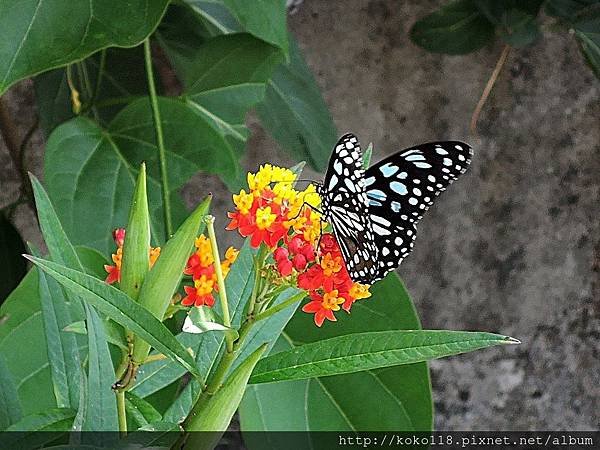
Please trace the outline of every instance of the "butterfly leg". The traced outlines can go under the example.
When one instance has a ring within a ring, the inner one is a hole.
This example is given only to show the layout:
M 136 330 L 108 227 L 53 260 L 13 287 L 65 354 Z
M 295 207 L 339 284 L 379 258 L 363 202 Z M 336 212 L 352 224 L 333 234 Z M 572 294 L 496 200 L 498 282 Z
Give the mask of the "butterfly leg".
M 320 253 L 321 253 L 320 249 L 320 245 L 323 235 L 323 222 L 324 221 L 320 220 L 320 233 L 319 237 L 315 251 L 315 257 L 317 262 L 320 263 Z
M 293 217 L 288 220 L 294 220 L 298 218 L 303 212 L 304 211 L 304 207 L 309 207 L 309 208 L 323 216 L 324 215 L 323 211 L 313 205 L 309 203 L 304 201 L 300 208 L 298 213 Z

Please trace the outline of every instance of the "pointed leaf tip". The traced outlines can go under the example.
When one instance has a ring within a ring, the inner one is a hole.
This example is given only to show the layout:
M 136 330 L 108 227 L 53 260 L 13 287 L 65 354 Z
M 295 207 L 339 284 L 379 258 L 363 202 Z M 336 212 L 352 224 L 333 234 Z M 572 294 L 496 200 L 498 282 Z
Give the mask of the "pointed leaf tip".
M 506 344 L 521 344 L 522 342 L 520 340 L 513 338 L 509 336 L 505 336 L 504 340 Z

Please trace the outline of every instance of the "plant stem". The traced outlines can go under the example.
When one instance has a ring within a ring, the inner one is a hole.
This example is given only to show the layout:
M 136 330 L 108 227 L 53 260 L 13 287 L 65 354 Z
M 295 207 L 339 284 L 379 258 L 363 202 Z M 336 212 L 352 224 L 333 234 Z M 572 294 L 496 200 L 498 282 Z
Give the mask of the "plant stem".
M 106 58 L 106 49 L 103 49 L 100 54 L 100 59 L 98 71 L 96 81 L 95 88 L 92 96 L 91 103 L 95 108 L 95 104 L 100 92 L 102 79 L 104 73 Z
M 72 111 L 75 115 L 79 115 L 81 111 L 81 105 L 80 96 L 79 92 L 75 86 L 73 80 L 72 65 L 68 65 L 66 69 L 66 77 L 68 86 L 70 91 L 71 107 Z
M 81 73 L 83 77 L 83 82 L 86 93 L 86 101 L 88 104 L 85 110 L 91 110 L 94 117 L 97 122 L 100 118 L 97 110 L 93 104 L 93 100 L 94 90 L 92 89 L 91 82 L 87 68 L 87 65 L 85 61 L 83 61 L 77 64 L 81 69 Z
M 151 362 L 161 361 L 167 359 L 167 358 L 168 357 L 163 354 L 155 354 L 153 355 L 149 355 L 144 362 L 144 364 L 147 364 Z
M 222 310 L 224 326 L 231 328 L 231 322 L 226 290 L 224 280 L 221 264 L 217 240 L 214 228 L 214 222 L 215 218 L 211 215 L 207 215 L 205 218 L 210 242 L 213 255 L 215 272 L 217 279 L 217 283 L 219 290 L 219 297 Z M 233 353 L 233 340 L 229 334 L 225 334 L 225 338 L 227 347 L 227 353 Z
M 166 152 L 164 142 L 162 124 L 159 108 L 152 66 L 150 39 L 149 36 L 144 42 L 144 54 L 151 105 L 152 110 L 156 136 L 160 169 L 163 204 L 166 235 L 166 240 L 168 240 L 173 231 L 171 216 L 171 210 L 169 198 L 169 187 L 166 157 Z
M 116 391 L 115 394 L 116 394 L 117 402 L 118 417 L 119 431 L 123 438 L 127 433 L 127 424 L 125 404 L 125 391 Z
M 260 287 L 260 276 L 262 267 L 267 254 L 267 250 L 268 250 L 264 244 L 261 244 L 260 248 L 255 260 L 255 265 L 254 269 L 255 271 L 254 284 L 250 299 L 248 305 L 248 317 L 251 317 L 253 315 Z
M 302 291 L 294 295 L 288 299 L 262 312 L 255 316 L 254 320 L 257 322 L 265 319 L 277 313 L 302 300 L 306 296 L 306 292 Z
M 495 83 L 506 60 L 509 53 L 511 47 L 509 45 L 505 45 L 493 71 L 485 87 L 480 99 L 477 104 L 472 116 L 470 124 L 470 130 L 473 135 L 477 135 L 476 129 L 478 120 L 483 107 Z

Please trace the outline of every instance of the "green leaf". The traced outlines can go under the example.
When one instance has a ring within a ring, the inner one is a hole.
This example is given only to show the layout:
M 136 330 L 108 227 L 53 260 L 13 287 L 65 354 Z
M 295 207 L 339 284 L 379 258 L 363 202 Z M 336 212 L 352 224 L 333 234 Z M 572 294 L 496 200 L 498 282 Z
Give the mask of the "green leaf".
M 537 21 L 537 16 L 543 0 L 474 0 L 477 7 L 486 17 L 490 22 L 499 28 L 501 37 L 507 44 L 517 48 L 522 47 L 532 42 L 541 35 Z
M 257 111 L 264 126 L 280 144 L 284 148 L 297 160 L 307 160 L 315 170 L 324 170 L 328 157 L 337 138 L 337 131 L 327 107 L 322 97 L 316 82 L 303 57 L 293 36 L 289 35 L 289 60 L 277 68 L 267 86 L 264 102 L 257 106 Z M 213 35 L 235 33 L 241 31 L 251 31 L 245 28 L 231 16 L 220 1 L 185 0 L 191 7 L 205 22 L 207 27 L 211 28 Z
M 585 14 L 581 15 L 573 25 L 577 39 L 579 43 L 580 49 L 588 64 L 592 69 L 596 77 L 600 79 L 600 6 Z
M 432 430 L 432 405 L 430 384 L 426 363 L 412 364 L 326 377 L 256 385 L 250 385 L 240 408 L 241 425 L 244 431 L 279 431 L 402 430 Z M 353 305 L 351 314 L 337 314 L 337 323 L 328 323 L 319 329 L 314 325 L 312 315 L 299 312 L 293 317 L 273 351 L 282 351 L 325 339 L 357 333 L 421 328 L 416 313 L 404 286 L 395 274 L 391 274 L 371 287 L 372 297 L 357 302 Z M 250 449 L 280 448 L 284 443 L 277 440 L 277 434 L 267 433 L 268 439 L 252 433 L 246 440 Z M 318 443 L 307 436 L 306 444 L 318 448 Z M 260 411 L 269 411 L 268 416 Z
M 221 0 L 185 0 L 185 2 L 192 10 L 196 12 L 205 25 L 206 28 L 211 31 L 211 35 L 225 34 L 235 32 L 243 31 L 242 27 L 236 18 Z
M 29 174 L 35 198 L 36 207 L 38 214 L 38 218 L 43 237 L 53 261 L 74 269 L 84 270 L 80 260 L 73 246 L 69 240 L 64 230 L 60 220 L 48 195 L 39 181 L 33 174 Z
M 363 155 L 363 159 L 362 164 L 364 170 L 368 169 L 370 165 L 370 163 L 372 156 L 373 145 L 374 144 L 370 143 L 369 144 Z
M 418 330 L 412 331 L 400 330 L 359 333 L 340 336 L 300 346 L 289 351 L 281 352 L 263 359 L 256 368 L 251 378 L 250 383 L 260 383 L 289 380 L 304 379 L 356 372 L 425 361 L 472 351 L 501 344 L 514 344 L 520 342 L 509 337 L 490 333 L 437 330 Z
M 53 389 L 56 400 L 56 405 L 61 408 L 77 408 L 79 401 L 79 387 L 81 375 L 81 362 L 79 352 L 79 346 L 75 335 L 63 332 L 63 328 L 72 321 L 71 315 L 67 301 L 60 286 L 52 279 L 48 279 L 42 271 L 38 271 L 39 279 L 39 292 L 49 363 L 52 376 Z
M 264 101 L 257 106 L 257 112 L 262 123 L 266 129 L 278 142 L 285 149 L 297 160 L 307 160 L 314 170 L 324 171 L 330 154 L 337 139 L 337 131 L 330 113 L 323 99 L 316 82 L 303 57 L 297 43 L 290 37 L 290 62 L 279 66 L 268 83 Z
M 18 396 L 16 384 L 8 368 L 4 357 L 0 354 L 0 386 L 3 386 L 0 390 L 0 430 L 4 430 L 21 419 L 22 415 L 22 408 Z
M 244 30 L 263 40 L 281 48 L 284 52 L 288 53 L 288 38 L 286 22 L 287 13 L 285 0 L 263 0 L 256 2 L 249 2 L 245 0 L 222 0 L 236 18 Z
M 125 392 L 126 400 L 126 412 L 135 420 L 139 427 L 147 426 L 151 423 L 161 421 L 162 417 L 158 411 L 149 403 L 131 392 Z
M 186 442 L 189 447 L 198 450 L 205 449 L 212 450 L 228 426 L 242 399 L 249 378 L 256 364 L 268 346 L 264 343 L 242 362 L 231 374 L 223 386 L 214 394 L 198 404 L 198 408 L 193 411 L 186 422 L 186 431 L 190 432 L 199 431 L 211 431 L 217 433 L 192 433 Z
M 105 329 L 107 341 L 116 346 L 125 350 L 129 348 L 125 338 L 122 333 L 123 329 L 117 324 L 109 319 L 103 321 Z M 77 321 L 69 324 L 62 329 L 63 332 L 74 333 L 82 335 L 87 335 L 87 329 L 85 321 Z
M 115 251 L 110 231 L 114 228 L 125 225 L 139 165 L 142 161 L 146 161 L 148 176 L 147 180 L 152 233 L 154 238 L 164 236 L 160 179 L 151 109 L 147 99 L 141 99 L 132 103 L 118 114 L 106 130 L 89 120 L 82 118 L 73 119 L 57 128 L 50 137 L 46 148 L 45 177 L 49 192 L 65 230 L 73 243 L 92 246 L 107 254 Z M 177 192 L 193 174 L 200 170 L 219 174 L 224 178 L 238 178 L 237 159 L 233 159 L 234 153 L 226 139 L 189 106 L 178 100 L 161 98 L 159 102 L 163 120 L 172 205 L 176 227 L 186 217 L 185 210 Z M 181 129 L 187 130 L 184 139 Z M 231 155 L 228 159 L 222 155 Z
M 178 423 L 160 421 L 147 424 L 136 431 L 130 433 L 123 439 L 119 441 L 119 448 L 128 449 L 170 449 L 180 436 L 181 429 Z
M 149 343 L 159 351 L 175 360 L 196 376 L 200 376 L 192 358 L 165 326 L 148 311 L 119 290 L 93 277 L 78 271 L 60 265 L 53 262 L 30 256 L 29 259 L 40 268 L 55 279 L 67 289 L 80 297 L 116 322 L 131 330 Z
M 173 40 L 173 36 L 162 32 L 159 36 L 162 44 L 184 85 L 184 93 L 183 100 L 193 113 L 207 123 L 223 137 L 228 143 L 219 155 L 222 160 L 231 164 L 238 170 L 238 160 L 249 133 L 245 125 L 245 117 L 247 112 L 265 97 L 265 84 L 282 58 L 282 52 L 277 48 L 246 33 L 218 36 L 208 40 L 199 45 L 192 42 L 182 49 L 181 40 Z M 241 173 L 231 173 L 223 177 L 223 181 L 233 190 L 239 187 Z
M 473 0 L 458 0 L 450 3 L 415 23 L 410 32 L 411 40 L 417 45 L 431 52 L 451 54 L 463 54 L 473 52 L 490 42 L 494 34 L 494 26 L 478 9 Z
M 26 274 L 27 271 L 26 262 L 21 255 L 25 252 L 25 246 L 18 232 L 2 212 L 0 215 L 0 257 L 3 262 L 3 269 L 0 275 L 0 305 Z
M 18 422 L 10 426 L 6 431 L 15 432 L 31 432 L 52 431 L 56 431 L 68 429 L 74 418 L 75 414 L 75 410 L 70 408 L 51 408 L 49 410 L 24 417 Z
M 96 88 L 100 76 L 100 83 L 96 93 L 92 93 L 94 109 L 102 123 L 108 123 L 122 109 L 130 102 L 139 97 L 147 95 L 147 84 L 139 81 L 146 78 L 142 45 L 132 49 L 114 48 L 105 49 L 105 65 L 100 74 L 100 53 L 91 56 L 80 63 L 81 68 L 85 66 L 91 87 Z M 47 136 L 59 125 L 75 117 L 72 107 L 71 94 L 67 81 L 66 69 L 62 68 L 43 73 L 35 77 L 34 82 L 35 94 L 41 125 Z M 80 91 L 81 99 L 84 103 L 84 108 L 89 107 L 90 97 L 85 88 L 85 81 L 80 76 L 80 71 L 72 70 L 72 81 L 75 87 Z M 161 86 L 156 86 L 159 91 Z
M 8 366 L 16 383 L 25 416 L 56 407 L 56 401 L 49 362 L 39 295 L 38 271 L 34 268 L 30 271 L 19 285 L 11 294 L 0 308 L 0 315 L 2 323 L 0 327 L 0 354 L 4 355 Z M 85 248 L 77 248 L 78 255 L 88 272 L 103 278 L 103 265 L 107 262 L 98 252 Z M 69 303 L 68 307 L 73 318 L 80 321 L 83 317 L 76 314 L 84 312 Z M 23 358 L 22 350 L 24 341 L 28 345 L 27 352 L 27 358 Z M 84 340 L 80 340 L 79 345 L 80 351 L 88 345 Z
M 85 303 L 87 330 L 88 328 L 88 366 L 87 389 L 85 415 L 82 426 L 82 431 L 114 431 L 118 429 L 117 407 L 115 395 L 111 387 L 116 378 L 102 322 L 95 310 L 89 305 Z
M 149 270 L 149 250 L 151 238 L 150 233 L 150 222 L 146 184 L 146 174 L 145 163 L 142 163 L 138 176 L 131 205 L 129 218 L 126 230 L 126 238 L 123 245 L 123 253 L 121 267 L 121 275 L 120 286 L 121 290 L 134 300 L 137 300 L 143 282 Z
M 21 5 L 18 9 L 9 1 L 0 2 L 0 53 L 2 60 L 0 67 L 0 95 L 11 85 L 17 81 L 45 71 L 75 62 L 103 48 L 111 46 L 128 47 L 135 46 L 145 39 L 152 32 L 159 22 L 168 4 L 168 0 L 155 0 L 149 1 L 135 0 L 125 3 L 115 1 L 65 2 L 58 0 L 36 0 Z
M 136 379 L 136 383 L 132 390 L 134 394 L 140 397 L 146 397 L 170 385 L 181 378 L 186 374 L 187 370 L 179 364 L 169 358 L 150 362 L 140 367 Z M 201 346 L 205 343 L 204 336 L 195 335 L 186 333 L 180 333 L 175 338 L 186 348 L 190 348 L 194 355 L 198 356 Z M 195 359 L 201 374 L 205 374 L 208 369 L 200 365 L 198 359 Z M 151 354 L 156 355 L 156 350 Z
M 138 300 L 141 306 L 154 315 L 161 323 L 168 306 L 181 281 L 187 261 L 192 252 L 194 241 L 200 230 L 204 228 L 203 220 L 207 213 L 212 196 L 208 196 L 194 211 L 167 242 L 153 268 L 146 277 L 140 291 Z M 140 335 L 134 337 L 132 357 L 133 363 L 143 364 L 150 351 L 150 343 Z
M 66 431 L 70 430 L 75 414 L 75 410 L 67 408 L 52 408 L 42 412 L 24 417 L 18 422 L 12 425 L 2 437 L 2 443 L 4 448 L 25 449 L 42 448 L 46 443 L 54 441 L 60 436 L 59 431 Z

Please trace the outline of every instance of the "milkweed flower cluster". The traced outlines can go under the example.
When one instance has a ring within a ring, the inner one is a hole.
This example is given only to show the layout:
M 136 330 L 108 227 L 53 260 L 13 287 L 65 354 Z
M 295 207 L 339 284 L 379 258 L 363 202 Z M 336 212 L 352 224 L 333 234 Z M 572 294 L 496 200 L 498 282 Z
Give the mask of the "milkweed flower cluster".
M 267 249 L 272 258 L 260 274 L 275 285 L 292 286 L 305 290 L 310 300 L 301 308 L 303 312 L 314 314 L 314 323 L 320 327 L 326 320 L 336 321 L 335 312 L 343 310 L 349 313 L 354 302 L 370 297 L 369 286 L 353 282 L 348 273 L 338 244 L 333 234 L 326 232 L 327 225 L 317 211 L 321 200 L 313 184 L 309 184 L 304 190 L 295 189 L 296 175 L 292 170 L 265 164 L 255 173 L 247 174 L 248 190 L 243 189 L 232 197 L 236 210 L 227 214 L 230 219 L 227 230 L 237 230 L 242 237 L 248 238 L 252 247 Z M 215 302 L 214 294 L 218 289 L 215 261 L 210 240 L 204 235 L 199 235 L 195 241 L 195 250 L 188 260 L 183 273 L 191 278 L 192 284 L 184 284 L 185 295 L 181 300 L 182 306 L 213 306 Z M 107 283 L 119 282 L 125 230 L 119 227 L 113 234 L 118 250 L 112 256 L 114 265 L 105 265 Z M 226 277 L 239 252 L 234 248 L 229 246 L 221 263 L 221 271 Z M 160 254 L 160 248 L 149 248 L 150 268 Z
M 226 229 L 232 230 L 237 229 L 241 236 L 250 238 L 250 245 L 256 248 L 264 243 L 272 252 L 275 268 L 281 278 L 309 293 L 310 301 L 301 309 L 305 312 L 314 314 L 314 321 L 317 326 L 321 327 L 325 320 L 336 321 L 334 313 L 342 308 L 348 312 L 355 301 L 370 297 L 368 286 L 353 282 L 347 271 L 338 244 L 331 233 L 322 234 L 323 218 L 312 208 L 304 206 L 308 203 L 316 208 L 321 202 L 314 185 L 310 184 L 303 191 L 295 190 L 296 176 L 291 170 L 264 164 L 256 174 L 248 173 L 249 193 L 243 189 L 232 197 L 237 210 L 228 214 L 231 221 Z
M 184 306 L 213 306 L 215 301 L 213 293 L 218 291 L 217 281 L 217 277 L 214 264 L 214 259 L 211 244 L 208 238 L 202 234 L 195 241 L 195 246 L 196 250 L 189 258 L 183 273 L 192 276 L 193 286 L 183 286 L 186 295 L 180 303 Z M 225 253 L 225 257 L 221 264 L 221 269 L 224 277 L 226 277 L 239 252 L 233 247 L 229 247 Z
M 213 306 L 215 301 L 212 293 L 218 291 L 216 275 L 214 265 L 214 259 L 210 242 L 203 233 L 195 239 L 195 250 L 188 260 L 183 274 L 191 276 L 193 285 L 184 285 L 186 296 L 181 299 L 182 306 Z M 105 280 L 109 285 L 120 281 L 122 257 L 125 234 L 125 228 L 119 228 L 113 231 L 113 237 L 117 247 L 116 253 L 112 254 L 113 265 L 104 265 L 105 270 L 108 274 Z M 229 271 L 239 252 L 234 247 L 229 247 L 225 253 L 225 257 L 221 264 L 222 273 L 225 277 Z M 153 266 L 160 254 L 160 247 L 150 247 L 149 253 L 150 269 Z
M 108 275 L 105 280 L 106 283 L 111 284 L 121 281 L 121 269 L 123 248 L 126 230 L 123 228 L 118 228 L 113 231 L 113 238 L 117 247 L 116 253 L 110 255 L 114 265 L 104 265 L 104 268 Z M 161 248 L 159 247 L 150 247 L 149 252 L 149 260 L 150 268 L 152 268 L 160 254 Z

